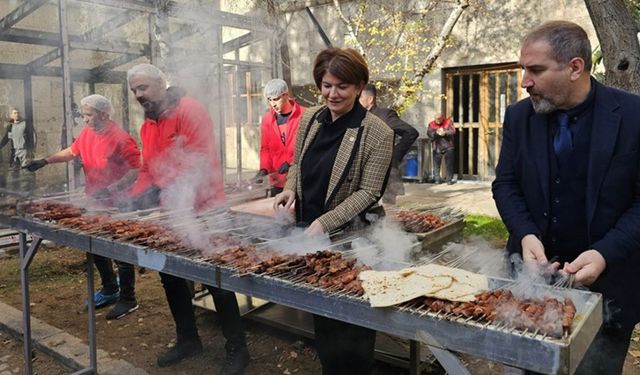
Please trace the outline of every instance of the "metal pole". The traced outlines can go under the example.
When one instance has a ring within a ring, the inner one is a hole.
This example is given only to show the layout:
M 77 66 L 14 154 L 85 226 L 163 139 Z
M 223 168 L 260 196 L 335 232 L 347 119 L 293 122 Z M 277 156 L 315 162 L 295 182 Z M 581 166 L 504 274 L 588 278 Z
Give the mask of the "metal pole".
M 123 129 L 128 133 L 130 133 L 130 119 L 128 93 L 129 93 L 128 82 L 124 82 L 121 86 L 122 88 L 122 108 L 123 112 L 122 125 Z
M 212 61 L 213 73 L 209 79 L 209 83 L 212 88 L 210 92 L 211 95 L 210 102 L 207 106 L 210 110 L 210 114 L 214 123 L 214 131 L 216 148 L 220 162 L 222 179 L 226 182 L 228 165 L 226 153 L 226 135 L 225 130 L 227 125 L 225 121 L 225 114 L 231 109 L 226 107 L 226 103 L 222 98 L 228 96 L 227 92 L 232 92 L 232 88 L 227 86 L 229 83 L 226 78 L 222 52 L 223 48 L 222 26 L 214 26 L 211 30 L 211 40 L 214 47 L 211 57 Z M 217 11 L 220 10 L 220 0 L 214 0 L 209 7 Z
M 63 96 L 64 119 L 63 128 L 63 133 L 61 145 L 63 150 L 70 145 L 73 136 L 72 128 L 73 120 L 71 108 L 72 99 L 70 65 L 70 56 L 66 0 L 58 0 L 59 29 L 60 33 L 60 45 L 62 70 Z M 66 163 L 67 178 L 69 190 L 75 190 L 76 186 L 76 179 L 73 170 L 72 164 Z
M 19 244 L 21 279 L 22 302 L 23 314 L 23 341 L 25 370 L 24 373 L 28 375 L 32 375 L 32 359 L 30 309 L 29 283 L 28 272 L 29 267 L 33 259 L 42 240 L 40 237 L 32 236 L 32 242 L 27 249 L 27 236 L 26 232 L 19 231 Z
M 314 15 L 311 11 L 309 7 L 305 7 L 305 9 L 312 22 L 315 26 L 324 43 L 327 48 L 333 47 L 333 46 L 330 39 L 327 35 L 322 27 Z
M 421 345 L 419 341 L 413 340 L 409 340 L 410 347 L 409 352 L 409 371 L 410 375 L 419 375 L 421 372 L 421 358 L 420 353 Z
M 27 150 L 29 153 L 29 157 L 33 157 L 33 153 L 35 153 L 35 148 L 36 140 L 34 124 L 33 111 L 32 83 L 32 76 L 28 76 L 24 77 L 23 81 L 24 93 L 24 118 L 26 122 L 27 131 L 26 146 Z
M 93 373 L 97 374 L 97 360 L 96 337 L 95 311 L 94 296 L 94 276 L 93 274 L 94 258 L 92 253 L 88 252 L 86 253 L 87 263 L 87 290 L 88 296 L 87 300 L 88 310 L 89 350 L 90 362 L 90 368 L 94 371 Z
M 241 108 L 242 104 L 241 95 L 240 74 L 246 74 L 244 70 L 240 70 L 239 65 L 235 65 L 235 77 L 234 88 L 236 93 L 234 102 L 235 112 L 236 134 L 236 158 L 237 180 L 239 183 L 242 179 L 242 115 Z M 235 55 L 235 60 L 239 62 L 239 53 L 237 49 Z
M 19 234 L 19 248 L 21 264 L 21 284 L 22 298 L 23 320 L 23 344 L 24 366 L 24 374 L 29 375 L 33 373 L 32 365 L 31 346 L 30 301 L 29 295 L 28 274 L 28 266 L 29 262 L 25 261 L 27 256 L 26 233 L 21 231 Z

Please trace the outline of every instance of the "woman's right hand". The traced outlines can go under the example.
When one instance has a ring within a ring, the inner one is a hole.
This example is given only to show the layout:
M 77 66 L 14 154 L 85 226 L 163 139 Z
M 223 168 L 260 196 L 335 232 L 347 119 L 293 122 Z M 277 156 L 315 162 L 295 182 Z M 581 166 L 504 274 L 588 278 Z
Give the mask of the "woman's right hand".
M 284 209 L 289 210 L 295 200 L 295 193 L 290 190 L 285 190 L 275 196 L 273 206 L 275 212 L 283 207 Z

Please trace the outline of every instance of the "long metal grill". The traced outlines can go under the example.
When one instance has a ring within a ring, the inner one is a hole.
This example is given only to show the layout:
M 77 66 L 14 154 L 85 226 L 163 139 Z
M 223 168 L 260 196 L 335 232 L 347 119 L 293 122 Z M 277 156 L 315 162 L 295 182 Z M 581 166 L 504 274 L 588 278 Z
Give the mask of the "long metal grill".
M 74 220 L 57 216 L 48 217 L 37 210 L 31 214 L 23 216 L 0 215 L 1 223 L 34 234 L 42 238 L 100 255 L 200 282 L 243 293 L 313 313 L 364 326 L 398 336 L 423 342 L 431 347 L 462 352 L 516 367 L 544 373 L 573 373 L 602 322 L 601 296 L 593 293 L 570 289 L 562 289 L 539 285 L 532 286 L 541 294 L 569 297 L 575 305 L 576 317 L 566 335 L 555 337 L 539 330 L 520 329 L 513 324 L 499 323 L 476 316 L 437 309 L 423 299 L 415 300 L 390 308 L 371 308 L 357 285 L 357 272 L 366 268 L 358 265 L 350 252 L 334 252 L 354 239 L 349 237 L 331 245 L 329 250 L 315 257 L 334 257 L 353 271 L 339 282 L 318 276 L 314 281 L 314 269 L 306 263 L 310 256 L 282 256 L 275 250 L 280 240 L 276 236 L 288 234 L 284 227 L 273 230 L 274 223 L 227 212 L 211 211 L 195 217 L 191 212 L 142 212 L 147 216 L 135 217 L 131 214 L 97 213 L 73 213 Z M 206 252 L 186 244 L 182 230 L 198 223 L 199 233 L 207 236 Z M 508 288 L 512 281 L 490 277 L 490 289 Z M 244 264 L 245 257 L 222 257 L 235 252 L 253 253 L 257 257 Z M 84 219 L 86 230 L 77 229 L 70 223 Z M 133 231 L 126 227 L 132 223 L 145 223 Z M 103 219 L 110 224 L 99 223 Z M 57 222 L 45 221 L 55 218 Z

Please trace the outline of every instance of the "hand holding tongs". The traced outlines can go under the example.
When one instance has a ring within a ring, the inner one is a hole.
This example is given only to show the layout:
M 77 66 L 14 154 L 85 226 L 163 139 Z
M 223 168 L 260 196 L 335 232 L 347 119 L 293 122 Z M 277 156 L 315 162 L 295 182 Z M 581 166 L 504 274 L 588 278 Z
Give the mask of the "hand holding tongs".
M 571 273 L 567 272 L 563 269 L 558 268 L 560 265 L 558 256 L 554 256 L 547 262 L 547 266 L 544 272 L 544 275 L 551 285 L 555 287 L 569 288 L 573 288 L 575 280 L 575 273 Z

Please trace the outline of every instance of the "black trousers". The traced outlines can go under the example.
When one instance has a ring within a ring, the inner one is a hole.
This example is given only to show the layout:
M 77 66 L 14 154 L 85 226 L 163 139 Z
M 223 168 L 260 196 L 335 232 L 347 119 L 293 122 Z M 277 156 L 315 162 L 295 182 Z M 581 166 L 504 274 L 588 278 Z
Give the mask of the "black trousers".
M 315 342 L 317 351 L 321 362 L 323 375 L 371 375 L 373 367 L 376 331 L 371 329 L 316 315 L 314 315 Z
M 444 152 L 444 154 L 436 151 L 433 152 L 434 172 L 434 178 L 436 182 L 441 181 L 441 174 L 440 172 L 443 156 L 445 161 L 445 171 L 446 181 L 448 182 L 452 181 L 453 177 L 454 161 L 455 153 L 454 155 L 455 150 L 453 148 Z
M 617 375 L 622 374 L 624 363 L 627 353 L 633 328 L 617 328 L 610 323 L 605 322 L 594 339 L 576 370 L 575 375 L 594 375 L 598 374 Z M 538 374 L 538 373 L 526 370 L 525 374 L 530 375 Z
M 113 260 L 98 255 L 94 255 L 94 263 L 101 277 L 102 287 L 103 292 L 107 294 L 111 294 L 120 290 L 120 298 L 126 300 L 135 300 L 135 271 L 133 265 L 121 262 L 116 260 L 115 262 L 118 267 L 118 275 L 120 283 L 119 288 L 113 268 Z
M 191 292 L 187 284 L 186 280 L 168 274 L 160 273 L 161 280 L 164 288 L 168 304 L 170 308 L 176 327 L 177 341 L 179 342 L 184 340 L 189 341 L 198 339 L 198 334 L 192 302 Z M 235 293 L 210 286 L 205 286 L 212 295 L 221 324 L 224 338 L 227 340 L 226 347 L 242 347 L 246 345 L 246 340 Z
M 633 327 L 622 328 L 617 327 L 610 323 L 604 323 L 595 338 L 577 369 L 575 375 L 606 374 L 622 374 L 624 363 L 630 343 Z

